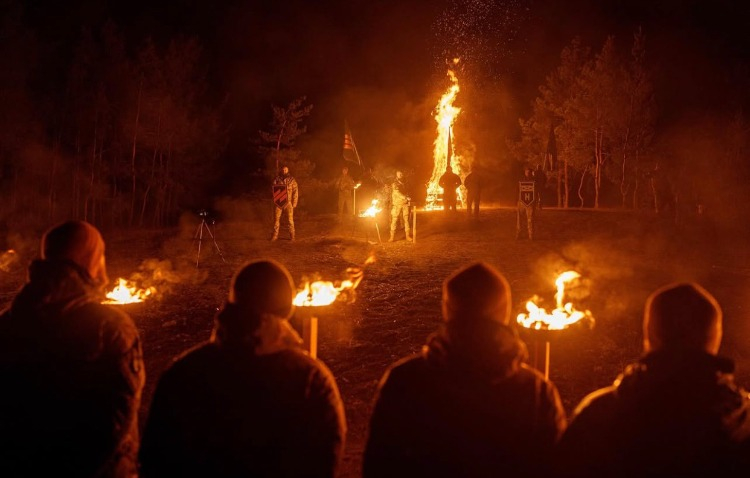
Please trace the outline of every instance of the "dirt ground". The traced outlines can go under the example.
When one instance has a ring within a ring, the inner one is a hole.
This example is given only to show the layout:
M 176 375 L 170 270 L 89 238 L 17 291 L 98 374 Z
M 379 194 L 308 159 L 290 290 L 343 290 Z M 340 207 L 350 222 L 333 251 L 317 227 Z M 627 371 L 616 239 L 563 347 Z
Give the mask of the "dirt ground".
M 136 271 L 158 288 L 157 297 L 143 303 L 125 306 L 142 333 L 148 378 L 140 420 L 145 421 L 156 381 L 175 356 L 209 337 L 214 315 L 225 299 L 231 275 L 246 261 L 267 256 L 285 263 L 296 281 L 316 275 L 329 280 L 344 279 L 346 267 L 361 266 L 371 254 L 376 262 L 367 266 L 354 303 L 337 303 L 317 312 L 320 319 L 319 356 L 335 374 L 345 404 L 349 429 L 342 477 L 359 477 L 368 417 L 376 385 L 388 365 L 399 358 L 419 351 L 427 336 L 440 325 L 441 282 L 455 269 L 476 259 L 490 262 L 505 274 L 511 284 L 517 313 L 522 311 L 525 300 L 536 294 L 553 303 L 554 277 L 563 270 L 574 269 L 584 276 L 584 285 L 570 293 L 577 306 L 591 310 L 597 321 L 593 330 L 564 334 L 551 344 L 550 378 L 557 384 L 568 412 L 588 393 L 611 382 L 626 364 L 639 357 L 641 346 L 640 318 L 645 297 L 656 287 L 675 280 L 698 280 L 719 298 L 725 313 L 723 353 L 737 360 L 739 383 L 750 385 L 750 322 L 746 318 L 750 288 L 750 255 L 745 235 L 732 234 L 703 223 L 676 228 L 652 216 L 618 211 L 544 210 L 539 214 L 535 241 L 515 240 L 515 209 L 503 208 L 484 209 L 480 220 L 469 220 L 462 211 L 450 218 L 441 212 L 418 212 L 416 244 L 403 241 L 403 231 L 394 243 L 379 243 L 373 219 L 337 223 L 335 216 L 297 216 L 297 240 L 269 242 L 270 220 L 266 209 L 239 206 L 211 227 L 216 244 L 205 229 L 200 257 L 193 236 L 198 229 L 195 217 L 187 217 L 180 227 L 168 230 L 107 233 L 109 277 L 131 277 Z M 22 283 L 34 247 L 30 247 L 8 271 L 0 271 L 0 305 L 7 305 Z M 386 241 L 388 217 L 380 217 L 380 232 Z

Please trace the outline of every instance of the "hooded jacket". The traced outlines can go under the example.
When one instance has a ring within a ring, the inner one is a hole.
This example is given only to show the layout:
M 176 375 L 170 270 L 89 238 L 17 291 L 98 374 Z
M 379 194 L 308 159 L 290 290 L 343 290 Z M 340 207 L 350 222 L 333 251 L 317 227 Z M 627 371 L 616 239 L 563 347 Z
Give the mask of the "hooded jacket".
M 496 340 L 480 342 L 460 338 L 457 331 L 449 334 L 443 330 L 429 339 L 421 354 L 404 359 L 391 366 L 380 382 L 370 426 L 364 461 L 364 477 L 421 476 L 471 477 L 492 476 L 542 476 L 548 469 L 548 462 L 553 446 L 565 427 L 564 412 L 555 386 L 540 374 L 521 362 L 525 349 L 510 328 L 494 323 L 500 330 Z
M 184 354 L 160 378 L 150 411 L 141 449 L 141 477 L 189 476 L 202 477 L 334 477 L 342 455 L 346 430 L 343 406 L 333 375 L 323 364 L 305 354 L 297 345 L 299 338 L 285 319 L 269 318 L 261 322 L 254 337 L 243 337 L 227 332 L 222 325 L 242 322 L 242 318 L 228 317 L 241 312 L 228 303 L 221 313 L 213 339 Z
M 28 282 L 0 318 L 0 377 L 4 390 L 0 397 L 0 476 L 31 476 L 122 477 L 135 475 L 138 441 L 137 413 L 145 377 L 138 333 L 131 319 L 123 312 L 113 307 L 100 304 L 101 296 L 88 272 L 72 262 L 63 260 L 42 260 L 31 263 Z
M 670 476 L 740 476 L 747 473 L 750 431 L 750 402 L 747 392 L 735 385 L 732 374 L 734 364 L 729 360 L 702 352 L 674 351 L 656 351 L 645 356 L 638 362 L 629 366 L 612 386 L 594 392 L 581 402 L 568 429 L 562 439 L 557 454 L 558 465 L 563 476 L 655 477 Z

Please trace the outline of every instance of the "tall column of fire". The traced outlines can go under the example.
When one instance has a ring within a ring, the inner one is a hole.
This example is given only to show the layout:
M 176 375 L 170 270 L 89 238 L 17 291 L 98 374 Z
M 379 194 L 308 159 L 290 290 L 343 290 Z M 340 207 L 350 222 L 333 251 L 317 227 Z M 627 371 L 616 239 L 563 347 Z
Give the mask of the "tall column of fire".
M 441 98 L 434 111 L 434 117 L 437 123 L 437 136 L 435 140 L 433 153 L 434 161 L 433 173 L 427 186 L 426 209 L 441 209 L 442 205 L 438 201 L 439 196 L 443 191 L 439 184 L 440 177 L 445 173 L 449 161 L 454 172 L 463 178 L 464 176 L 460 163 L 461 158 L 454 153 L 452 127 L 462 109 L 453 105 L 460 88 L 454 70 L 448 70 L 447 74 L 451 81 L 451 85 Z M 463 203 L 463 197 L 460 187 L 458 195 L 459 204 Z M 457 66 L 459 59 L 454 59 L 453 64 Z

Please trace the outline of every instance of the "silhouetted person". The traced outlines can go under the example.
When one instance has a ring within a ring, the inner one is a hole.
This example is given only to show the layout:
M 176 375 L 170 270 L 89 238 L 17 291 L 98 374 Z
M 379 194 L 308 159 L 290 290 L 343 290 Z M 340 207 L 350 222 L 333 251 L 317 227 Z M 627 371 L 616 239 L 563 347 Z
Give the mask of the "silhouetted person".
M 522 363 L 526 349 L 510 325 L 511 299 L 509 284 L 496 270 L 484 263 L 475 263 L 456 272 L 444 282 L 442 307 L 445 327 L 429 338 L 421 354 L 403 359 L 390 367 L 379 384 L 364 457 L 364 478 L 404 476 L 456 477 L 539 476 L 547 471 L 552 450 L 565 425 L 565 416 L 556 387 L 539 373 Z
M 454 173 L 449 163 L 446 168 L 446 172 L 439 178 L 439 186 L 443 188 L 443 205 L 445 211 L 456 211 L 457 199 L 457 188 L 461 186 L 462 183 L 460 177 Z
M 537 200 L 537 208 L 541 210 L 542 208 L 543 198 L 542 198 L 546 185 L 547 177 L 542 165 L 537 165 L 536 169 L 533 172 L 533 176 L 535 184 L 535 189 Z
M 233 278 L 228 301 L 218 315 L 211 339 L 181 356 L 159 380 L 144 435 L 141 451 L 141 475 L 145 477 L 191 476 L 202 477 L 329 477 L 334 475 L 342 454 L 345 432 L 343 405 L 333 376 L 323 363 L 309 357 L 300 347 L 301 341 L 288 322 L 293 310 L 292 302 L 295 290 L 288 272 L 282 265 L 270 260 L 260 260 L 247 264 Z
M 476 167 L 465 177 L 464 184 L 467 190 L 467 211 L 469 215 L 473 214 L 475 218 L 479 218 L 479 213 L 482 183 L 480 173 Z
M 613 385 L 592 393 L 581 402 L 558 450 L 560 468 L 564 476 L 585 477 L 678 477 L 739 476 L 747 474 L 750 459 L 747 440 L 750 435 L 750 406 L 747 393 L 734 384 L 732 373 L 733 362 L 717 356 L 722 334 L 722 312 L 716 300 L 699 285 L 692 283 L 668 285 L 654 292 L 646 301 L 644 317 L 644 357 L 629 366 Z M 745 447 L 744 453 L 738 452 L 740 445 Z M 745 464 L 737 462 L 744 455 Z
M 137 473 L 138 432 L 137 415 L 145 377 L 138 333 L 132 321 L 122 310 L 100 303 L 104 297 L 103 288 L 108 282 L 104 255 L 105 245 L 98 230 L 87 222 L 71 221 L 52 228 L 43 236 L 40 260 L 33 261 L 29 269 L 29 280 L 0 318 L 0 380 L 4 387 L 0 395 L 0 477 L 40 476 L 71 477 L 131 477 Z

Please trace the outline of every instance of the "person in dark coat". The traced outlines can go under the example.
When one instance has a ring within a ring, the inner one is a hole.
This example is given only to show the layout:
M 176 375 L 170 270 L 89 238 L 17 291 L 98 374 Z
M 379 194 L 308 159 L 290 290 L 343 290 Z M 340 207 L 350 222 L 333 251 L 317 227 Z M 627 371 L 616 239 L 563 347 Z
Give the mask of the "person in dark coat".
M 462 184 L 460 177 L 454 173 L 449 163 L 445 172 L 439 179 L 439 186 L 444 189 L 443 196 L 443 205 L 445 211 L 456 211 L 457 199 L 457 190 Z
M 748 393 L 735 384 L 732 376 L 733 362 L 717 355 L 722 335 L 722 312 L 716 300 L 697 283 L 681 283 L 667 286 L 654 292 L 646 302 L 644 318 L 644 356 L 625 370 L 612 386 L 601 389 L 586 397 L 577 408 L 571 424 L 562 439 L 557 454 L 561 475 L 575 477 L 674 477 L 740 476 L 747 474 L 750 457 L 750 404 Z
M 345 423 L 343 406 L 333 375 L 321 362 L 310 357 L 300 348 L 301 340 L 287 320 L 293 312 L 294 287 L 288 272 L 281 264 L 270 260 L 259 260 L 245 265 L 233 279 L 228 301 L 218 315 L 211 339 L 180 357 L 159 380 L 144 434 L 140 457 L 142 477 L 190 476 L 203 477 L 333 477 L 341 458 L 345 435 Z
M 107 279 L 104 251 L 105 245 L 98 230 L 86 222 L 70 221 L 51 229 L 43 236 L 40 260 L 33 261 L 29 269 L 29 279 L 10 306 L 0 317 L 0 380 L 4 384 L 0 396 L 0 477 L 42 476 L 109 477 L 131 477 L 137 474 L 138 431 L 137 414 L 145 378 L 139 336 L 132 321 L 121 309 L 101 304 Z
M 370 424 L 363 465 L 364 478 L 403 476 L 460 477 L 541 476 L 548 472 L 552 449 L 565 427 L 565 415 L 556 387 L 539 373 L 523 363 L 525 348 L 510 325 L 511 299 L 509 284 L 495 269 L 484 263 L 475 263 L 456 272 L 443 283 L 443 329 L 429 338 L 421 354 L 403 359 L 390 367 L 380 382 Z

